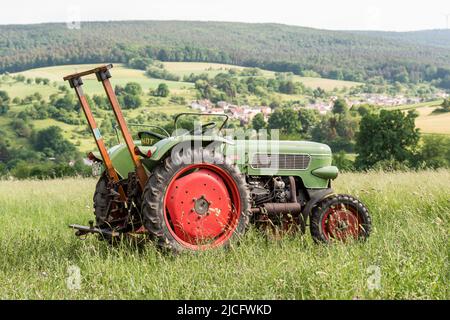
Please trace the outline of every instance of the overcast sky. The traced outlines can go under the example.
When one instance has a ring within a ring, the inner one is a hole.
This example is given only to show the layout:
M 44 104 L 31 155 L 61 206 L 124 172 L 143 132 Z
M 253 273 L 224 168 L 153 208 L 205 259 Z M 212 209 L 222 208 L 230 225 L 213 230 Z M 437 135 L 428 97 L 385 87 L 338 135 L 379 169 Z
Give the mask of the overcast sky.
M 443 28 L 447 27 L 446 15 L 450 15 L 450 0 L 309 0 L 305 1 L 297 0 L 148 0 L 78 0 L 65 3 L 61 0 L 3 0 L 0 10 L 0 24 L 14 24 L 48 22 L 62 22 L 75 19 L 83 21 L 106 20 L 189 20 L 216 21 L 265 22 L 272 22 L 311 27 L 329 29 L 390 30 L 400 31 Z

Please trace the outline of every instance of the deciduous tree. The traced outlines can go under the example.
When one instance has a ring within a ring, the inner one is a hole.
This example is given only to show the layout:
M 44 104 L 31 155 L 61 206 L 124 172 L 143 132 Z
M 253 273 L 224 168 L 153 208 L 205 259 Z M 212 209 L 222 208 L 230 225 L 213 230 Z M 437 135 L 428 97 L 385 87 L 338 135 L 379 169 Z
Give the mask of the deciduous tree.
M 374 165 L 378 162 L 386 160 L 392 160 L 400 162 L 411 162 L 413 160 L 420 136 L 419 131 L 415 126 L 415 120 L 417 115 L 414 111 L 410 111 L 406 114 L 398 110 L 393 111 L 381 110 L 379 114 L 368 114 L 361 119 L 360 128 L 356 141 L 356 150 L 358 153 L 355 164 L 359 169 L 367 169 Z
M 252 125 L 253 129 L 258 130 L 265 128 L 266 126 L 267 125 L 265 120 L 263 114 L 259 113 L 260 114 L 255 115 L 253 119 L 252 120 Z
M 167 84 L 163 83 L 160 83 L 157 88 L 155 92 L 155 95 L 161 97 L 166 97 L 168 96 L 170 92 L 168 87 Z

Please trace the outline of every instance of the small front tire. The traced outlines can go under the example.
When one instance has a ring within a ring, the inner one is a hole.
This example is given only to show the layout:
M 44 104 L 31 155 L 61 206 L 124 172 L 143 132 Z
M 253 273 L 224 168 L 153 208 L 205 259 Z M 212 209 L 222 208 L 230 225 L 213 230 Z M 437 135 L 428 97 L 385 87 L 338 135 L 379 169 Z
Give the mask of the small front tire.
M 339 194 L 330 196 L 319 202 L 317 206 L 313 209 L 311 217 L 310 226 L 311 235 L 316 242 L 328 243 L 334 241 L 340 241 L 344 242 L 350 239 L 357 240 L 364 240 L 369 237 L 371 230 L 371 218 L 368 210 L 362 202 L 352 196 Z

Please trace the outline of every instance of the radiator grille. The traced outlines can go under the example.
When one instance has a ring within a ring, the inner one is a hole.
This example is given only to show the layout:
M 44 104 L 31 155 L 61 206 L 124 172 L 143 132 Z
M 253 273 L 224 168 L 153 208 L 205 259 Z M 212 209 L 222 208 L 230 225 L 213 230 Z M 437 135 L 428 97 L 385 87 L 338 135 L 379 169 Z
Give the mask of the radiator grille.
M 277 169 L 288 169 L 304 170 L 309 166 L 311 158 L 309 155 L 301 154 L 254 154 L 251 162 L 251 166 L 256 169 L 270 168 Z

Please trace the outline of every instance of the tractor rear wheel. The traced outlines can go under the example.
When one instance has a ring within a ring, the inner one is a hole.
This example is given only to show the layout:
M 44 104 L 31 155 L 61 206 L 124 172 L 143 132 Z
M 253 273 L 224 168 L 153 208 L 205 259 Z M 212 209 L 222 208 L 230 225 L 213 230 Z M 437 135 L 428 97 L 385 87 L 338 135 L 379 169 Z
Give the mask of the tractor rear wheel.
M 345 241 L 350 239 L 357 240 L 365 240 L 369 236 L 371 229 L 371 219 L 367 208 L 357 199 L 348 195 L 336 195 L 324 199 L 314 208 L 311 216 L 310 227 L 311 235 L 316 242 L 320 242 Z
M 188 149 L 185 155 L 166 158 L 160 165 L 155 168 L 146 185 L 143 196 L 142 212 L 145 226 L 150 235 L 161 249 L 170 251 L 175 253 L 187 250 L 203 250 L 218 247 L 228 247 L 232 241 L 237 240 L 245 232 L 249 222 L 250 210 L 250 198 L 248 188 L 244 177 L 235 166 L 229 163 L 221 156 L 214 156 L 211 152 L 204 149 Z M 197 159 L 202 159 L 200 163 L 192 163 L 192 155 Z

